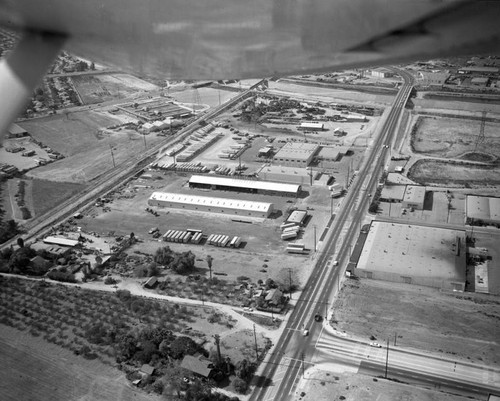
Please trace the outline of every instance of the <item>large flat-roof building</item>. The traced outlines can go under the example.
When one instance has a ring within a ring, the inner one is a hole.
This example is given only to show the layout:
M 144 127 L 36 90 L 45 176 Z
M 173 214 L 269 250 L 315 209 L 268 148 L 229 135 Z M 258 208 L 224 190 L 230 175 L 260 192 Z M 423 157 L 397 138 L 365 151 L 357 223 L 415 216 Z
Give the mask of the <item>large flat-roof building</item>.
M 379 198 L 381 202 L 397 203 L 401 203 L 403 200 L 406 188 L 406 185 L 386 185 L 382 188 L 381 194 Z
M 483 224 L 489 224 L 500 225 L 500 198 L 481 196 L 467 195 L 466 200 L 466 224 L 476 225 Z
M 402 208 L 413 208 L 419 210 L 423 210 L 425 198 L 426 191 L 424 186 L 407 185 L 402 202 Z
M 313 184 L 315 179 L 320 175 L 320 171 L 308 169 L 301 167 L 275 166 L 271 165 L 265 165 L 257 172 L 259 179 L 266 181 L 272 181 L 284 183 L 291 183 L 301 185 L 309 185 Z
M 246 217 L 251 217 L 266 218 L 273 212 L 273 204 L 269 203 L 211 197 L 159 192 L 154 192 L 148 200 L 148 205 L 152 206 L 194 211 L 216 213 L 235 215 Z
M 427 286 L 446 289 L 463 291 L 465 287 L 466 273 L 466 254 L 465 231 L 404 224 L 390 223 L 374 221 L 371 226 L 358 262 L 355 271 L 358 276 L 367 278 Z
M 300 167 L 307 167 L 311 162 L 319 149 L 319 145 L 310 143 L 294 142 L 288 142 L 274 155 L 273 162 L 276 164 L 287 166 Z
M 340 161 L 345 154 L 349 151 L 349 147 L 343 146 L 322 146 L 318 152 L 317 157 L 319 164 L 322 168 L 330 168 L 334 167 L 334 163 Z
M 189 186 L 192 188 L 198 188 L 219 190 L 245 192 L 271 195 L 290 196 L 298 196 L 301 190 L 301 186 L 296 184 L 289 184 L 277 182 L 272 182 L 256 180 L 249 180 L 220 177 L 208 175 L 193 175 L 189 181 Z

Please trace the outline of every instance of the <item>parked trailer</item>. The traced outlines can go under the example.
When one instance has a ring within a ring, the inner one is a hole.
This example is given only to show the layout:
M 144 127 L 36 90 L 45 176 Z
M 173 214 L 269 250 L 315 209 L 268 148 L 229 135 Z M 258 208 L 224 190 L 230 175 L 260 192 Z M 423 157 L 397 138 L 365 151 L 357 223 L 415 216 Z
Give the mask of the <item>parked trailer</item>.
M 218 247 L 222 246 L 220 245 L 224 238 L 224 235 L 220 235 L 218 239 L 215 241 L 215 245 Z
M 187 232 L 183 239 L 184 244 L 185 243 L 189 242 L 190 238 L 191 240 L 192 235 L 192 233 L 188 232 Z
M 211 245 L 215 236 L 215 234 L 210 234 L 207 240 L 207 244 Z
M 289 248 L 305 249 L 305 245 L 300 243 L 290 243 L 286 246 Z
M 230 246 L 238 249 L 241 244 L 241 238 L 237 236 L 235 236 L 231 241 Z
M 221 237 L 221 235 L 216 234 L 214 238 L 213 237 L 211 245 L 215 245 L 216 246 Z
M 193 234 L 202 233 L 202 230 L 198 229 L 192 229 L 188 228 L 187 231 L 192 233 Z
M 304 249 L 300 249 L 292 247 L 293 248 L 287 247 L 286 249 L 287 253 L 302 254 L 308 254 L 309 252 L 308 250 Z
M 201 242 L 202 236 L 204 234 L 200 233 L 195 233 L 191 239 L 191 242 L 195 244 L 199 244 Z
M 174 242 L 178 243 L 179 241 L 180 243 L 180 239 L 183 234 L 183 232 L 182 231 L 178 231 L 174 238 Z
M 282 230 L 286 230 L 284 229 L 296 226 L 296 223 L 291 222 L 289 223 L 284 223 L 280 225 L 280 229 Z
M 284 240 L 292 239 L 297 237 L 297 232 L 288 232 L 290 233 L 285 233 L 281 235 L 281 239 Z
M 226 237 L 225 235 L 221 241 L 220 246 L 225 248 L 228 243 L 230 239 L 230 237 L 226 235 Z
M 168 236 L 172 231 L 173 230 L 168 230 L 162 237 L 163 241 L 167 241 Z
M 300 228 L 299 226 L 292 226 L 294 227 L 289 227 L 284 229 L 283 232 L 284 233 L 293 232 L 297 232 L 301 229 Z

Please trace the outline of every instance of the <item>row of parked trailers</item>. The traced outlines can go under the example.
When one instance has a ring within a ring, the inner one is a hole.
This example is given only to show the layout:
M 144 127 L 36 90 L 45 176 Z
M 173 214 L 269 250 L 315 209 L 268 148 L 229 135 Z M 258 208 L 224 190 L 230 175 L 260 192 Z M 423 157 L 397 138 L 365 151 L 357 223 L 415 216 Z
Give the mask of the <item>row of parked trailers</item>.
M 171 242 L 184 243 L 188 243 L 188 242 L 196 244 L 200 243 L 203 235 L 201 231 L 197 230 L 189 230 L 185 231 L 177 230 L 168 230 L 162 237 L 163 241 Z
M 219 234 L 212 234 L 208 237 L 207 242 L 208 244 L 220 247 L 229 247 L 238 248 L 241 244 L 241 238 L 237 236 L 234 236 L 231 240 L 231 237 L 227 235 Z
M 282 229 L 281 239 L 284 240 L 292 239 L 297 237 L 300 230 L 300 226 L 298 224 L 294 223 L 285 223 L 280 226 L 281 231 Z

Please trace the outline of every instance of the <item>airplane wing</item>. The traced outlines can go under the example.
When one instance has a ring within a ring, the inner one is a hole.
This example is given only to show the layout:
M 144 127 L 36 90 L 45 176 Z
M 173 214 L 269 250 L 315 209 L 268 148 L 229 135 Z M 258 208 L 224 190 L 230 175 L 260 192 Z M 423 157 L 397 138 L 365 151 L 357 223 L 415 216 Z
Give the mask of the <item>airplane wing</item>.
M 325 71 L 342 68 L 392 64 L 412 60 L 465 54 L 494 53 L 500 49 L 499 32 L 500 1 L 494 0 L 203 0 L 0 0 L 0 25 L 25 33 L 25 44 L 11 54 L 11 60 L 18 52 L 17 62 L 0 66 L 0 93 L 8 87 L 5 77 L 16 76 L 28 95 L 33 88 L 33 75 L 41 78 L 48 63 L 42 63 L 63 45 L 70 52 L 97 62 L 118 66 L 124 70 L 171 79 L 208 79 L 261 77 Z M 36 61 L 34 52 L 22 48 L 49 55 Z M 4 123 L 0 122 L 0 132 L 4 131 Z M 22 106 L 10 105 L 17 110 Z

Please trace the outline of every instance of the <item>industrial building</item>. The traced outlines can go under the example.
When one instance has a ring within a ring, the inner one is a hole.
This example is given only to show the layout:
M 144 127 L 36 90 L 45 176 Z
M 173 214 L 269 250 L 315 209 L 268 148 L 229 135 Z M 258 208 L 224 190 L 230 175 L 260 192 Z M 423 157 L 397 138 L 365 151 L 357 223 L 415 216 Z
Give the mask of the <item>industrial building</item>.
M 23 137 L 28 135 L 28 132 L 17 124 L 12 124 L 8 129 L 7 134 L 7 138 L 18 138 Z
M 425 187 L 421 186 L 411 185 L 407 185 L 404 196 L 402 202 L 402 208 L 413 208 L 417 210 L 423 210 L 424 203 L 425 197 L 426 192 Z
M 301 122 L 300 126 L 297 128 L 300 130 L 321 131 L 323 131 L 325 128 L 323 123 L 317 122 Z
M 438 72 L 424 71 L 420 71 L 422 72 L 418 72 L 418 77 L 422 80 L 424 85 L 431 86 L 443 86 L 446 82 L 450 76 L 450 74 L 445 72 Z
M 370 71 L 371 76 L 379 78 L 385 78 L 392 77 L 394 76 L 394 72 L 384 67 L 380 67 L 372 69 Z
M 43 242 L 46 244 L 57 245 L 62 246 L 73 247 L 79 244 L 79 241 L 66 238 L 57 237 L 51 236 L 47 236 L 49 237 L 44 238 Z
M 150 197 L 148 201 L 148 205 L 152 206 L 195 211 L 217 213 L 250 217 L 266 218 L 273 212 L 273 204 L 269 203 L 210 197 L 170 193 L 154 192 Z
M 483 196 L 467 195 L 465 208 L 466 214 L 466 224 L 475 225 L 489 224 L 494 225 L 500 225 L 500 198 L 489 197 Z
M 311 162 L 320 148 L 319 145 L 315 144 L 298 142 L 287 142 L 276 154 L 273 159 L 274 163 L 281 165 L 295 167 L 307 167 Z
M 374 221 L 371 226 L 355 270 L 357 276 L 372 279 L 427 286 L 449 290 L 463 291 L 465 287 L 466 275 L 466 254 L 465 231 L 404 224 L 390 223 Z
M 396 203 L 401 203 L 403 200 L 406 188 L 406 185 L 385 185 L 381 192 L 379 199 L 383 202 Z
M 317 158 L 322 168 L 331 168 L 335 167 L 333 163 L 340 161 L 343 156 L 349 151 L 349 147 L 341 146 L 332 147 L 328 146 L 322 146 L 317 155 Z
M 257 172 L 259 178 L 265 181 L 274 181 L 282 183 L 290 183 L 302 185 L 312 185 L 321 173 L 315 170 L 303 168 L 293 167 L 265 165 L 259 170 Z
M 301 190 L 301 186 L 294 184 L 288 184 L 276 182 L 272 182 L 253 180 L 248 180 L 220 177 L 208 175 L 193 175 L 189 181 L 189 186 L 192 188 L 197 188 L 218 190 L 244 192 L 272 195 L 297 197 Z

